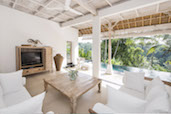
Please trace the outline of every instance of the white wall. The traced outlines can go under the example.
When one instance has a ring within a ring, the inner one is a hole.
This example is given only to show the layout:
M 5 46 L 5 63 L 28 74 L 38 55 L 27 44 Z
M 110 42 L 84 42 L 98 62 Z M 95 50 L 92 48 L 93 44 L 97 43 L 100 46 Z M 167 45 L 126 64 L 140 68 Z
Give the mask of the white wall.
M 0 72 L 11 72 L 16 70 L 16 66 L 15 59 L 16 59 L 15 54 L 15 46 L 19 46 L 22 44 L 27 44 L 27 39 L 31 38 L 40 40 L 44 45 L 53 47 L 53 53 L 54 55 L 58 53 L 62 54 L 63 57 L 64 55 L 65 60 L 62 66 L 66 65 L 66 41 L 72 41 L 73 45 L 72 44 L 73 54 L 73 62 L 75 63 L 78 56 L 78 30 L 71 28 L 60 28 L 59 24 L 58 24 L 54 22 L 50 21 L 34 16 L 9 8 L 0 5 Z

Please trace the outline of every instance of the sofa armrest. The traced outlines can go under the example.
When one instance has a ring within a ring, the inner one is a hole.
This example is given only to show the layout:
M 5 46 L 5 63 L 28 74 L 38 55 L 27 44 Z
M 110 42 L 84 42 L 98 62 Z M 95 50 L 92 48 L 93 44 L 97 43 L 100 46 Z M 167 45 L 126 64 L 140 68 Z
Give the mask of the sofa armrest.
M 93 111 L 100 114 L 100 113 L 104 113 L 105 114 L 105 113 L 110 114 L 114 114 L 115 113 L 112 109 L 105 105 L 101 103 L 96 103 L 93 108 Z
M 26 77 L 22 77 L 22 84 L 25 85 L 26 85 Z
M 45 114 L 56 114 L 54 112 L 50 111 Z
M 88 110 L 90 114 L 97 114 L 94 110 L 90 108 L 89 110 Z

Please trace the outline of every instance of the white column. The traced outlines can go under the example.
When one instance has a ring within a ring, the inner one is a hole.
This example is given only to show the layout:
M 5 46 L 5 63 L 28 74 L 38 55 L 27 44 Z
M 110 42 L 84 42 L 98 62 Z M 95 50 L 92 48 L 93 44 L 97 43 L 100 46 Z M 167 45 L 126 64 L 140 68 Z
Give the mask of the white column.
M 93 19 L 92 23 L 93 25 L 93 31 L 92 29 L 93 33 L 92 36 L 93 42 L 92 46 L 93 54 L 92 52 L 93 67 L 93 76 L 95 77 L 99 77 L 100 75 L 101 58 L 101 47 L 100 43 L 101 39 L 100 37 L 101 31 L 101 22 L 99 16 L 94 16 Z

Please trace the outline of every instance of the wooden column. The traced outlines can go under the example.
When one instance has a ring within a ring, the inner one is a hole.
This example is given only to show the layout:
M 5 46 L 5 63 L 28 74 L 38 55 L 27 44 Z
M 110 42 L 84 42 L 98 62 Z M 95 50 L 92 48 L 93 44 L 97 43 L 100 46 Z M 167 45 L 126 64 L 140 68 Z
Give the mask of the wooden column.
M 118 22 L 116 22 L 113 26 L 111 22 L 108 22 L 108 28 L 109 38 L 108 51 L 108 63 L 107 67 L 106 74 L 111 75 L 112 75 L 113 67 L 112 69 L 111 58 L 111 47 L 112 49 L 111 45 L 112 47 L 111 43 L 112 31 L 113 27 L 115 27 L 116 26 Z
M 111 22 L 108 22 L 108 31 L 109 37 L 108 50 L 108 63 L 107 67 L 106 74 L 111 75 L 112 75 L 112 70 L 111 57 L 111 43 L 112 31 L 112 27 Z

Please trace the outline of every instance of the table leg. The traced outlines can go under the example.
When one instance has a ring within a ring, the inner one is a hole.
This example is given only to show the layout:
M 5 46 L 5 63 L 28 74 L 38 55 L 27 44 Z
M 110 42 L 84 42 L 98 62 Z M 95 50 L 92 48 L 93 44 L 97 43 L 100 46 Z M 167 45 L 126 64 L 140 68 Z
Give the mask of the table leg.
M 48 92 L 47 91 L 47 87 L 48 85 L 44 79 L 44 91 Z
M 101 81 L 98 85 L 98 93 L 101 93 Z
M 72 109 L 71 114 L 76 113 L 77 100 L 76 99 L 72 99 L 70 100 L 71 102 L 71 111 Z

